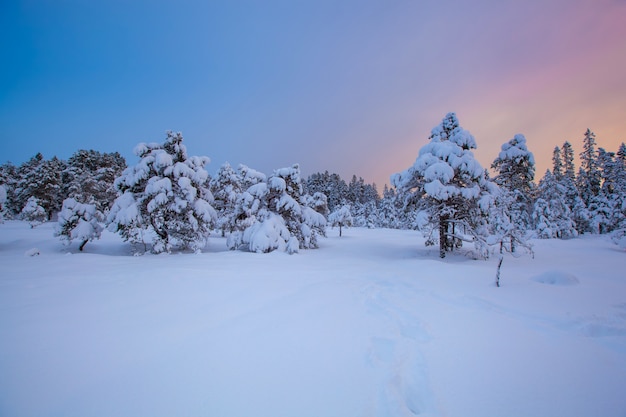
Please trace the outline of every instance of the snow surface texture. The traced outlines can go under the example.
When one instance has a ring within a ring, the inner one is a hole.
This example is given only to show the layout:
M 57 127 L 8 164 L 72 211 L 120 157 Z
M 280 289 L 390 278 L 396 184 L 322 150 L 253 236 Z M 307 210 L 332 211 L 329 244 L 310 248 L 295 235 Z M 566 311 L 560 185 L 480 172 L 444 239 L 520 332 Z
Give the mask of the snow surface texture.
M 211 237 L 205 253 L 131 256 L 131 247 L 118 236 L 106 231 L 82 253 L 53 238 L 53 222 L 32 230 L 26 222 L 7 221 L 0 226 L 0 416 L 415 416 L 534 416 L 626 416 L 626 280 L 623 270 L 625 253 L 603 236 L 534 241 L 536 257 L 504 258 L 501 289 L 494 286 L 497 258 L 478 262 L 456 253 L 440 261 L 437 249 L 426 248 L 417 231 L 351 228 L 340 240 L 337 229 L 330 229 L 318 248 L 290 256 L 283 252 L 260 254 L 226 250 L 225 238 Z M 23 256 L 36 246 L 40 256 Z

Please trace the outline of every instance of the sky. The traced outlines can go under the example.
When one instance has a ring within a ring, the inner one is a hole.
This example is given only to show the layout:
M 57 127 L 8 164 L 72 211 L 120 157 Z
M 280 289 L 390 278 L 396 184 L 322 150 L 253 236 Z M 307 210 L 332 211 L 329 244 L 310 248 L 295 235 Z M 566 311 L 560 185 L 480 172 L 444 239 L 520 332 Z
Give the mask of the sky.
M 537 181 L 551 164 L 552 149 L 568 140 L 579 154 L 587 127 L 596 133 L 598 145 L 614 152 L 626 137 L 626 0 L 306 0 L 157 1 L 117 0 L 4 0 L 0 2 L 0 145 L 0 163 L 21 164 L 37 153 L 66 159 L 81 148 L 122 154 L 130 165 L 138 162 L 132 151 L 139 142 L 164 142 L 166 130 L 181 131 L 189 154 L 210 156 L 209 172 L 213 173 L 227 160 L 233 167 L 241 163 L 269 174 L 275 169 L 299 163 L 304 176 L 326 170 L 337 173 L 347 180 L 354 174 L 382 187 L 392 174 L 410 167 L 433 129 L 449 111 L 455 111 L 462 126 L 477 138 L 476 158 L 487 168 L 496 157 L 502 144 L 521 132 L 536 159 Z

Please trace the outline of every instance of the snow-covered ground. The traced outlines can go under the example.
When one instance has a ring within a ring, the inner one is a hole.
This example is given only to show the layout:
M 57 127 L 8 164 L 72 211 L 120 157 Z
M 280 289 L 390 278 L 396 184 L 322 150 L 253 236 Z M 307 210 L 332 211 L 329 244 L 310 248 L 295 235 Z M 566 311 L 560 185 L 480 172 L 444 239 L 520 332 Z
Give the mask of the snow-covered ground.
M 535 257 L 504 258 L 501 289 L 494 286 L 497 259 L 477 261 L 458 253 L 440 261 L 437 249 L 427 248 L 416 231 L 345 229 L 342 239 L 334 228 L 318 250 L 305 250 L 296 255 L 229 252 L 223 238 L 211 238 L 205 253 L 131 256 L 129 246 L 105 230 L 102 240 L 87 244 L 83 254 L 53 238 L 53 223 L 30 229 L 26 223 L 10 221 L 0 225 L 0 416 L 326 416 L 604 416 L 626 416 L 626 254 L 602 235 L 565 241 L 555 240 L 535 241 Z

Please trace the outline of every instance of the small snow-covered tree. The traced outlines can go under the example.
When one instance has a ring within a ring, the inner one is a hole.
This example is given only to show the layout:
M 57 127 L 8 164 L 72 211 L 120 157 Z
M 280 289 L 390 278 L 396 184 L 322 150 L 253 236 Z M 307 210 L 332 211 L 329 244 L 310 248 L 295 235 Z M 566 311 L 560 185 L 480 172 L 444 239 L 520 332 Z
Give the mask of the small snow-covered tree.
M 385 184 L 383 191 L 383 197 L 380 202 L 380 206 L 378 212 L 377 226 L 380 227 L 398 229 L 402 227 L 402 221 L 398 210 L 397 195 L 394 187 L 390 188 Z
M 216 223 L 216 213 L 212 205 L 213 197 L 207 187 L 209 176 L 204 167 L 209 161 L 208 157 L 188 156 L 183 141 L 182 134 L 168 131 L 164 144 L 150 143 L 141 143 L 135 149 L 135 153 L 140 159 L 139 163 L 126 169 L 120 177 L 114 181 L 119 194 L 108 216 L 109 230 L 120 233 L 124 239 L 129 239 L 134 242 L 142 240 L 149 234 L 151 238 L 152 249 L 155 253 L 168 252 L 176 245 L 197 250 L 203 245 L 211 227 Z
M 307 201 L 315 207 L 320 198 L 302 196 L 302 186 L 298 164 L 289 167 L 275 170 L 273 175 L 265 182 L 259 182 L 252 185 L 239 196 L 235 207 L 234 216 L 237 231 L 230 235 L 227 244 L 230 249 L 244 248 L 256 252 L 270 252 L 274 250 L 285 250 L 291 254 L 301 249 L 317 247 L 317 237 L 323 235 L 326 222 L 324 215 L 307 205 Z
M 350 211 L 350 205 L 345 205 L 333 212 L 328 216 L 328 221 L 332 227 L 339 226 L 339 236 L 342 237 L 342 228 L 352 226 L 353 220 Z
M 100 238 L 103 228 L 100 222 L 104 221 L 104 216 L 97 208 L 95 204 L 86 204 L 80 203 L 71 198 L 64 200 L 62 208 L 59 214 L 58 222 L 55 231 L 55 236 L 60 237 L 63 242 L 68 245 L 75 240 L 80 242 L 79 250 L 83 251 L 85 245 L 89 242 Z
M 516 195 L 501 187 L 498 193 L 497 191 L 490 207 L 489 220 L 490 235 L 489 240 L 490 244 L 498 244 L 500 255 L 505 251 L 515 254 L 519 247 L 532 253 L 531 246 L 528 242 L 528 233 L 527 229 L 519 227 L 517 214 L 513 209 L 515 196 Z
M 534 183 L 535 167 L 533 154 L 527 149 L 526 142 L 526 138 L 520 134 L 516 134 L 514 138 L 502 145 L 501 151 L 490 167 L 496 171 L 494 182 L 501 187 L 500 194 L 505 193 L 510 195 L 500 197 L 500 203 L 508 202 L 510 205 L 507 210 L 510 214 L 511 218 L 511 225 L 523 230 L 529 228 L 531 223 L 532 203 L 532 194 L 534 190 Z
M 326 222 L 324 215 L 301 203 L 303 199 L 303 192 L 299 164 L 288 167 L 275 170 L 273 175 L 269 178 L 268 183 L 267 205 L 269 209 L 282 217 L 288 230 L 292 236 L 296 238 L 300 249 L 317 248 L 317 240 L 318 236 L 323 235 Z
M 539 194 L 534 206 L 533 217 L 536 233 L 539 238 L 557 238 L 566 239 L 578 236 L 575 224 L 571 217 L 571 211 L 565 202 L 566 191 L 563 185 L 556 179 L 552 173 L 548 170 L 540 182 L 538 189 Z
M 419 216 L 423 221 L 426 217 L 428 227 L 425 231 L 428 243 L 435 243 L 434 229 L 439 231 L 438 236 L 441 258 L 445 257 L 446 252 L 461 245 L 463 240 L 473 242 L 480 256 L 487 256 L 485 243 L 488 206 L 493 197 L 491 193 L 497 186 L 488 180 L 484 170 L 475 159 L 471 150 L 476 148 L 475 138 L 466 130 L 462 129 L 455 114 L 449 112 L 439 125 L 432 130 L 429 143 L 422 147 L 414 165 L 403 172 L 391 176 L 391 181 L 400 192 L 412 195 L 406 201 L 419 200 L 421 209 L 426 216 Z
M 250 240 L 259 231 L 258 226 L 253 229 L 252 228 L 257 223 L 266 220 L 269 216 L 266 197 L 268 192 L 267 182 L 263 181 L 251 185 L 238 196 L 234 209 L 232 220 L 233 232 L 228 236 L 227 243 L 228 248 L 232 250 L 244 248 L 254 252 L 268 252 L 277 249 L 281 246 L 280 237 L 285 235 L 282 230 L 284 226 L 284 222 L 270 222 L 266 226 L 273 226 L 279 230 L 272 234 L 273 238 L 267 240 L 265 246 L 260 244 L 256 245 L 252 244 Z M 283 239 L 282 244 L 286 242 Z
M 216 175 L 210 182 L 210 190 L 214 197 L 214 206 L 218 217 L 216 226 L 222 232 L 222 236 L 225 236 L 226 232 L 230 233 L 234 230 L 233 217 L 236 202 L 238 197 L 242 191 L 242 180 L 240 175 L 235 170 L 234 171 L 228 161 L 221 166 Z
M 592 233 L 602 234 L 611 232 L 613 229 L 612 225 L 613 211 L 613 206 L 609 198 L 604 191 L 600 191 L 598 195 L 592 197 L 588 208 L 589 210 L 589 223 Z
M 529 197 L 533 189 L 533 183 L 535 172 L 535 163 L 533 154 L 527 149 L 525 136 L 521 134 L 516 134 L 513 138 L 506 143 L 502 145 L 500 153 L 491 166 L 496 171 L 496 175 L 494 179 L 494 183 L 511 190 L 518 190 Z
M 39 201 L 36 197 L 32 196 L 27 201 L 24 207 L 21 212 L 22 218 L 30 223 L 31 229 L 47 221 L 48 219 L 46 210 L 41 206 Z

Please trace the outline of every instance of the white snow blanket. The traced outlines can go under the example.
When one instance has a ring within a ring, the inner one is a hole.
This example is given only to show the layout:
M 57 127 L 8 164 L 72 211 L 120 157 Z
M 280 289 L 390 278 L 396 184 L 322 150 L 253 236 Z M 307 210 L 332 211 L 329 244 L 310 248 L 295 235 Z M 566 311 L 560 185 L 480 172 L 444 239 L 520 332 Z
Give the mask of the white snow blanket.
M 34 229 L 24 222 L 8 221 L 0 225 L 0 416 L 270 416 L 274 417 L 367 416 L 581 416 L 622 416 L 626 414 L 626 254 L 604 236 L 535 241 L 536 259 L 504 257 L 501 289 L 494 286 L 497 258 L 479 262 L 457 252 L 440 261 L 437 249 L 425 247 L 418 231 L 348 229 L 340 239 L 337 229 L 330 229 L 320 248 L 291 255 L 281 252 L 266 254 L 226 250 L 225 239 L 213 237 L 204 252 L 132 257 L 130 246 L 108 230 L 80 254 L 75 246 L 65 247 L 53 235 L 53 222 Z M 32 247 L 38 247 L 40 256 L 23 256 Z

